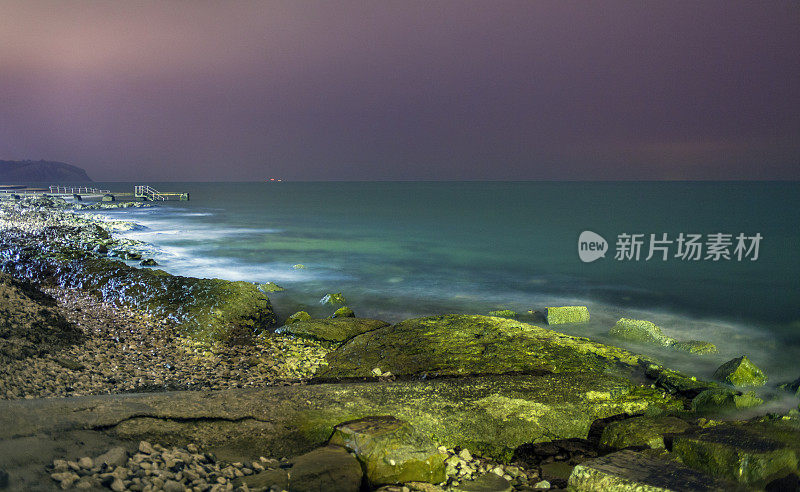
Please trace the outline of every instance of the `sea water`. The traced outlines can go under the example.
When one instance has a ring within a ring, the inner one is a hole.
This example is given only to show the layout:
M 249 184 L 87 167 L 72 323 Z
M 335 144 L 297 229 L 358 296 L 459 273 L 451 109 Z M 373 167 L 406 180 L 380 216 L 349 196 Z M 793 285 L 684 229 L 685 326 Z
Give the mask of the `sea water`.
M 287 290 L 269 295 L 280 318 L 302 309 L 316 317 L 329 316 L 335 308 L 318 303 L 326 293 L 342 292 L 357 315 L 395 321 L 416 316 L 446 313 L 484 313 L 505 308 L 524 313 L 551 305 L 588 305 L 593 319 L 586 325 L 558 325 L 560 331 L 626 346 L 707 377 L 723 361 L 745 354 L 766 371 L 772 383 L 800 376 L 800 182 L 263 182 L 259 183 L 149 183 L 161 191 L 190 192 L 191 202 L 160 202 L 156 207 L 102 212 L 106 217 L 134 221 L 141 227 L 124 235 L 150 243 L 160 267 L 174 274 L 276 283 Z M 700 356 L 621 343 L 606 334 L 619 317 L 650 319 L 673 338 L 707 340 L 719 346 L 720 354 Z M 580 259 L 578 239 L 583 231 L 593 231 L 607 242 L 605 255 L 589 263 Z M 699 259 L 680 258 L 676 239 L 698 233 L 703 248 Z M 708 255 L 715 234 L 730 234 L 729 257 Z M 619 241 L 640 234 L 641 248 L 638 260 Z M 758 251 L 735 251 L 739 234 L 748 248 L 758 234 Z M 114 191 L 130 191 L 134 183 L 109 183 L 101 185 Z M 651 237 L 657 240 L 667 239 L 648 261 Z

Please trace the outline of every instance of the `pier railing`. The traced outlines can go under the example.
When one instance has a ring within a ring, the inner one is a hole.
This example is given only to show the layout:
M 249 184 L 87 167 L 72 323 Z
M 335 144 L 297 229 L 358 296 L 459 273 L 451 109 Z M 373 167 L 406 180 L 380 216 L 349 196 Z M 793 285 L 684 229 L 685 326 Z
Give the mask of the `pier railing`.
M 104 190 L 95 188 L 83 187 L 79 187 L 55 186 L 49 186 L 50 193 L 57 194 L 94 194 L 101 195 L 108 194 L 111 192 L 108 190 Z

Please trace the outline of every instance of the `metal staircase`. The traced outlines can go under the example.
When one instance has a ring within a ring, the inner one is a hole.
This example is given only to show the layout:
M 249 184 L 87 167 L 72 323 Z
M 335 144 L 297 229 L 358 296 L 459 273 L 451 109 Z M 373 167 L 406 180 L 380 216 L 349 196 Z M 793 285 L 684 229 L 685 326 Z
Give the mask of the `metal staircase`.
M 155 201 L 164 201 L 168 200 L 168 197 L 151 187 L 147 185 L 136 185 L 134 191 L 134 197 L 139 198 L 143 198 L 144 200 Z

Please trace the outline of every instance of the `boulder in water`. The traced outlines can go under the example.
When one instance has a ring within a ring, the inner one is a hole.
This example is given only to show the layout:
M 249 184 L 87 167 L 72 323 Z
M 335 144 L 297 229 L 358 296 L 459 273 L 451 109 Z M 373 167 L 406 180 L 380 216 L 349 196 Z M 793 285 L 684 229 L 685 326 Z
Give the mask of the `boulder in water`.
M 518 313 L 512 310 L 505 309 L 503 310 L 490 311 L 488 314 L 489 316 L 507 318 L 511 319 L 515 319 L 518 317 Z
M 718 368 L 713 375 L 714 379 L 725 382 L 737 387 L 758 386 L 766 385 L 768 377 L 744 355 L 727 362 Z
M 659 327 L 650 321 L 625 318 L 621 318 L 609 332 L 610 336 L 634 342 L 659 345 L 664 347 L 672 345 L 675 341 L 671 338 L 664 335 Z
M 332 316 L 333 318 L 352 317 L 350 318 L 355 317 L 355 315 L 354 311 L 350 308 L 346 306 L 344 306 L 336 310 Z
M 284 324 L 289 325 L 301 321 L 307 321 L 312 319 L 309 313 L 305 311 L 299 311 L 289 316 Z
M 560 307 L 549 307 L 545 308 L 545 315 L 547 323 L 551 325 L 570 323 L 577 323 L 588 322 L 590 318 L 587 306 L 562 306 Z
M 696 340 L 690 340 L 692 341 L 676 342 L 671 345 L 673 349 L 699 355 L 719 353 L 717 347 L 713 344 L 709 342 Z
M 259 289 L 266 293 L 281 292 L 285 290 L 284 288 L 278 285 L 273 282 L 267 282 L 258 285 Z
M 342 305 L 346 304 L 346 299 L 342 293 L 332 293 L 334 294 L 329 293 L 324 296 L 320 301 L 321 304 L 325 304 L 332 305 L 340 304 Z

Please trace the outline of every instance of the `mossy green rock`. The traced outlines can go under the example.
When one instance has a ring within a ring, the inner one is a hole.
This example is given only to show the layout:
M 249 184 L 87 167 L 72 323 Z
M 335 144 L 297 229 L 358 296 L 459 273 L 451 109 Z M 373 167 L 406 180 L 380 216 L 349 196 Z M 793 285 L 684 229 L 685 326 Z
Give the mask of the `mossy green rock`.
M 521 372 L 566 372 L 577 371 L 628 375 L 638 369 L 638 357 L 622 349 L 597 343 L 584 338 L 570 336 L 510 319 L 473 315 L 446 315 L 408 320 L 365 333 L 355 337 L 327 356 L 328 366 L 317 374 L 321 377 L 369 377 L 373 368 L 378 367 L 397 376 L 452 375 Z
M 778 385 L 778 389 L 781 389 L 785 391 L 793 393 L 796 396 L 800 397 L 800 377 L 792 382 L 782 384 Z
M 718 353 L 717 347 L 712 343 L 704 341 L 692 340 L 693 341 L 676 342 L 671 345 L 672 348 L 681 351 L 687 352 L 693 354 L 700 355 Z
M 725 413 L 761 405 L 764 402 L 753 392 L 744 393 L 726 388 L 714 388 L 703 391 L 692 400 L 692 410 L 699 413 Z
M 718 381 L 722 381 L 737 387 L 758 386 L 766 385 L 767 379 L 766 375 L 745 356 L 741 356 L 727 362 L 718 368 L 712 377 Z
M 298 322 L 303 321 L 307 321 L 312 319 L 311 315 L 305 311 L 299 311 L 289 316 L 285 322 L 285 325 L 289 325 Z
M 735 483 L 720 479 L 678 463 L 657 458 L 629 450 L 623 450 L 580 463 L 574 469 L 568 481 L 568 490 L 579 492 L 693 492 L 697 491 L 712 492 L 728 492 L 746 490 Z
M 644 447 L 656 449 L 665 447 L 664 436 L 670 434 L 679 434 L 684 432 L 692 426 L 678 417 L 664 416 L 640 416 L 610 423 L 602 432 L 600 443 L 607 448 L 620 449 L 631 447 Z
M 634 342 L 659 345 L 664 347 L 672 345 L 675 341 L 671 338 L 664 335 L 660 327 L 649 321 L 625 318 L 621 318 L 609 332 L 610 336 Z
M 336 310 L 332 316 L 335 318 L 350 317 L 355 317 L 355 315 L 354 311 L 350 308 L 346 306 L 344 306 Z
M 495 311 L 490 311 L 488 314 L 489 316 L 507 318 L 511 319 L 515 319 L 518 317 L 518 313 L 512 310 L 499 310 Z
M 389 484 L 416 481 L 438 483 L 445 480 L 444 456 L 438 452 L 436 444 L 416 433 L 408 423 L 390 416 L 374 416 L 347 422 L 337 425 L 329 442 L 331 444 L 341 446 L 354 453 L 362 466 L 369 484 L 373 487 Z
M 762 486 L 772 480 L 800 470 L 800 421 L 794 418 L 761 418 L 753 421 L 725 423 L 676 436 L 673 441 L 673 453 L 689 466 L 706 471 L 717 476 L 754 486 Z
M 266 293 L 281 292 L 285 291 L 285 289 L 278 285 L 273 282 L 267 282 L 258 285 L 259 289 Z
M 339 317 L 335 318 L 319 319 L 312 319 L 301 321 L 296 321 L 290 324 L 285 325 L 277 330 L 276 333 L 283 333 L 317 340 L 333 342 L 344 342 L 360 334 L 388 326 L 386 322 L 379 320 L 365 318 Z
M 559 307 L 545 307 L 545 314 L 548 325 L 552 325 L 570 323 L 577 323 L 588 322 L 590 318 L 587 306 L 563 306 Z
M 346 304 L 346 300 L 345 296 L 341 293 L 332 293 L 334 294 L 329 293 L 324 296 L 320 301 L 321 304 L 335 305 L 338 304 L 342 305 Z

